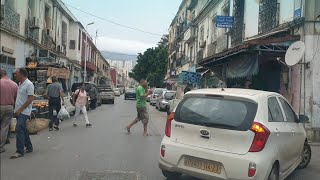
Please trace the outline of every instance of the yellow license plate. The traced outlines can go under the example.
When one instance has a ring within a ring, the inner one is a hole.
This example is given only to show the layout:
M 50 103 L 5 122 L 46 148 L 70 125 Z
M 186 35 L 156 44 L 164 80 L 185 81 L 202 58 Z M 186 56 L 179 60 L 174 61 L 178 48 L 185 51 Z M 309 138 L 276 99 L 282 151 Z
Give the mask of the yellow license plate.
M 190 167 L 198 169 L 215 173 L 220 174 L 221 172 L 221 165 L 218 163 L 206 160 L 198 159 L 199 158 L 186 157 L 184 161 L 184 165 Z

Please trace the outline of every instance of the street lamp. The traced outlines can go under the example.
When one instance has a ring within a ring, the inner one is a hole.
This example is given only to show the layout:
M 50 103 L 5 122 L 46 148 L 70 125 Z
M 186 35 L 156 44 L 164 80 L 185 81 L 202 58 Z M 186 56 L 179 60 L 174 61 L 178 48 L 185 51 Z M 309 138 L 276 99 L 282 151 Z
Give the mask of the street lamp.
M 95 23 L 93 22 L 89 23 L 86 25 L 86 41 L 85 52 L 85 56 L 84 71 L 84 82 L 86 82 L 87 73 L 87 69 L 86 65 L 87 67 L 88 53 L 89 48 L 88 45 L 89 47 L 88 42 L 88 35 L 89 35 L 87 30 L 89 25 L 91 25 Z

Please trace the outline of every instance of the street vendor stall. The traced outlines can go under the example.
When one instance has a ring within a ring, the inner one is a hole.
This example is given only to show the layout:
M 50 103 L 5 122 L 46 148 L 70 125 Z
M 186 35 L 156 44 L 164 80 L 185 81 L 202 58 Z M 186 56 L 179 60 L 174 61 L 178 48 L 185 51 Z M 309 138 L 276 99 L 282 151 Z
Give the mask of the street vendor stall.
M 67 79 L 69 79 L 70 70 L 62 66 L 61 68 L 59 64 L 44 65 L 40 65 L 35 62 L 29 62 L 26 68 L 28 72 L 28 76 L 29 80 L 33 82 L 35 89 L 35 99 L 33 103 L 33 111 L 35 115 L 36 118 L 49 118 L 48 115 L 48 101 L 44 95 L 45 95 L 46 89 L 48 84 L 52 83 L 50 78 L 54 76 L 57 77 L 59 81 L 62 85 L 62 87 L 66 87 L 65 83 Z M 62 89 L 66 90 L 65 88 Z

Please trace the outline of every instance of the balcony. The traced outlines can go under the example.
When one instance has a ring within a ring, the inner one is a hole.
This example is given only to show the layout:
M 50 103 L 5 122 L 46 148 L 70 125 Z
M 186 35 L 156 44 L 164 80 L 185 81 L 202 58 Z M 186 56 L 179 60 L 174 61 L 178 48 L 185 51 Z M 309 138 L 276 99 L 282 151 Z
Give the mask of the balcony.
M 234 27 L 231 32 L 231 43 L 233 47 L 242 43 L 245 36 L 244 31 L 245 33 L 244 16 L 244 8 L 245 4 L 243 0 L 235 0 L 234 3 L 233 9 L 234 15 Z
M 227 49 L 228 47 L 228 38 L 227 34 L 222 34 L 224 35 L 219 36 L 216 41 L 217 46 L 216 47 L 216 53 L 219 53 Z
M 273 29 L 279 25 L 279 21 L 280 5 L 281 4 L 277 3 L 277 0 L 261 0 L 259 6 L 259 20 L 258 33 L 261 34 L 268 32 Z
M 8 7 L 4 6 L 6 5 L 1 5 L 1 26 L 7 29 L 16 33 L 20 33 L 20 14 L 19 14 L 13 10 Z
M 201 62 L 203 60 L 203 56 L 204 52 L 203 49 L 201 50 L 197 53 L 197 62 Z
M 96 71 L 96 66 L 94 65 L 95 64 L 89 61 L 88 62 L 87 60 L 86 65 L 87 70 L 94 71 Z M 82 68 L 83 66 L 84 68 L 85 61 L 81 61 Z M 85 57 L 81 58 L 84 59 L 84 58 Z
M 190 44 L 195 41 L 196 37 L 196 29 L 194 28 L 190 28 L 186 31 L 184 39 L 188 45 L 189 44 Z

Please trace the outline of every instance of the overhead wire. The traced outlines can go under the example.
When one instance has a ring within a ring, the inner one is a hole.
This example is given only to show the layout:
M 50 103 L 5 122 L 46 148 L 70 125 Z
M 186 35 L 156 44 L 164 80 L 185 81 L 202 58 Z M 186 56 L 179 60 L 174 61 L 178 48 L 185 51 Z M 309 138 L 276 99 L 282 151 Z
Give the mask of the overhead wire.
M 81 12 L 89 15 L 102 20 L 118 26 L 119 26 L 129 29 L 137 31 L 148 34 L 156 36 L 160 36 L 162 37 L 163 35 L 151 32 L 150 32 L 143 30 L 133 27 L 121 24 L 114 21 L 110 20 L 107 19 L 96 15 L 82 10 L 71 5 L 64 3 L 65 5 L 70 7 Z

